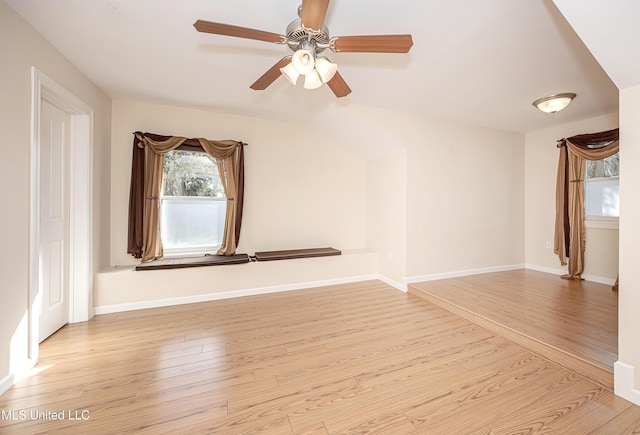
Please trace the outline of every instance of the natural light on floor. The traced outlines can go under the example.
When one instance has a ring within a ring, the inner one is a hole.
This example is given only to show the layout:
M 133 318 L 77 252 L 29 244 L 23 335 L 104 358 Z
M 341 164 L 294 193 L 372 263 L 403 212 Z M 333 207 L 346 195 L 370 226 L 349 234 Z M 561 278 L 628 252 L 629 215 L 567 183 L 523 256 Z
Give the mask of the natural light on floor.
M 54 366 L 52 364 L 48 365 L 37 365 L 33 368 L 30 367 L 31 361 L 25 358 L 28 354 L 28 341 L 29 331 L 28 312 L 25 311 L 12 336 L 10 343 L 10 353 L 9 357 L 10 363 L 10 372 L 14 377 L 14 384 L 42 372 Z

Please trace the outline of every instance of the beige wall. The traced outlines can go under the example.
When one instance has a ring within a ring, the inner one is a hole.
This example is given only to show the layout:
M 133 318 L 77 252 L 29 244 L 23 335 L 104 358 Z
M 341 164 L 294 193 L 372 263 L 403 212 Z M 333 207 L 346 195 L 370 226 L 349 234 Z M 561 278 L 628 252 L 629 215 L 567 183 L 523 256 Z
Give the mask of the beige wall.
M 638 271 L 639 261 L 638 246 L 640 246 L 640 201 L 638 200 L 640 187 L 640 85 L 620 91 L 620 124 L 621 146 L 620 152 L 621 170 L 620 184 L 621 192 L 620 243 L 620 276 L 619 299 L 619 361 L 631 366 L 635 372 L 635 381 L 631 381 L 635 386 L 635 403 L 640 405 L 640 347 L 639 343 L 640 319 L 640 275 Z M 618 374 L 616 370 L 616 388 L 618 383 Z
M 256 251 L 331 246 L 343 250 L 361 249 L 365 247 L 365 219 L 366 163 L 339 145 L 337 139 L 313 128 L 187 109 L 128 101 L 114 100 L 112 117 L 111 238 L 111 265 L 130 265 L 138 262 L 126 253 L 128 203 L 131 161 L 132 133 L 137 130 L 170 135 L 240 140 L 249 144 L 245 151 L 245 204 L 242 231 L 238 252 L 252 253 Z
M 451 123 L 435 119 L 385 111 L 359 110 L 359 115 L 375 128 L 376 133 L 390 145 L 387 156 L 369 162 L 367 182 L 367 242 L 369 247 L 377 251 L 379 258 L 379 273 L 397 283 L 403 280 L 429 275 L 524 264 L 524 135 Z
M 392 155 L 369 162 L 367 169 L 367 246 L 376 252 L 378 257 L 378 273 L 390 280 L 396 286 L 401 286 L 405 275 L 406 263 L 406 211 L 407 207 L 406 192 L 406 152 L 403 151 Z
M 555 212 L 555 189 L 558 159 L 558 150 L 555 144 L 558 139 L 584 133 L 590 133 L 607 130 L 618 127 L 618 113 L 613 113 L 530 133 L 525 136 L 525 261 L 529 267 L 556 273 L 566 273 L 566 266 L 561 266 L 557 257 L 553 252 L 553 243 Z M 584 274 L 587 279 L 613 283 L 618 273 L 618 230 L 593 228 L 587 228 L 586 235 L 585 270 Z M 549 242 L 552 247 L 547 247 Z
M 299 289 L 346 282 L 374 279 L 377 266 L 377 253 L 365 250 L 347 251 L 339 256 L 280 261 L 258 262 L 236 265 L 200 267 L 195 268 L 151 271 L 136 271 L 131 267 L 112 268 L 96 274 L 96 309 L 99 315 L 103 313 L 219 299 L 256 294 Z
M 3 157 L 0 161 L 0 171 L 5 202 L 8 206 L 8 211 L 0 215 L 0 275 L 2 279 L 0 292 L 0 385 L 12 371 L 18 371 L 27 358 L 26 352 L 28 335 L 26 318 L 29 280 L 29 213 L 30 151 L 31 67 L 35 67 L 94 109 L 93 138 L 94 177 L 93 182 L 93 262 L 95 270 L 108 263 L 108 235 L 109 149 L 110 99 L 97 88 L 11 9 L 0 0 L 0 129 L 3 133 Z
M 236 139 L 248 142 L 246 166 L 247 186 L 245 212 L 239 252 L 319 246 L 332 246 L 357 256 L 343 261 L 359 263 L 352 274 L 378 274 L 396 284 L 411 276 L 524 264 L 524 135 L 460 125 L 431 119 L 416 119 L 388 111 L 355 109 L 361 125 L 371 125 L 378 138 L 388 144 L 386 155 L 376 143 L 375 159 L 367 162 L 356 150 L 365 148 L 371 137 L 364 134 L 360 144 L 353 130 L 335 129 L 330 134 L 310 128 L 270 121 L 116 99 L 113 103 L 112 145 L 111 264 L 118 267 L 134 265 L 137 261 L 126 254 L 126 232 L 132 133 L 136 130 L 220 139 Z M 104 271 L 112 275 L 97 278 L 97 305 L 114 305 L 142 301 L 144 291 L 113 289 L 115 283 L 127 276 L 125 267 L 117 278 L 114 269 Z M 194 272 L 188 284 L 198 294 L 222 292 L 238 288 L 232 272 L 207 272 L 217 284 L 214 288 L 200 286 Z M 274 285 L 269 269 L 263 269 L 261 280 L 253 277 L 246 283 L 252 287 Z M 184 290 L 162 290 L 165 298 L 184 296 Z M 326 271 L 328 279 L 346 275 L 338 271 L 343 265 Z M 237 273 L 253 275 L 257 268 L 238 269 Z M 308 280 L 313 280 L 313 263 L 309 263 Z M 372 265 L 368 251 L 374 251 L 377 261 Z
M 346 279 L 356 276 L 370 276 L 377 271 L 376 256 L 366 250 L 366 162 L 341 144 L 342 140 L 313 127 L 123 100 L 114 100 L 112 116 L 111 174 L 111 268 L 106 268 L 96 279 L 96 307 L 123 306 L 163 299 L 191 297 L 249 289 L 264 289 L 325 280 Z M 169 135 L 240 140 L 249 144 L 245 151 L 245 205 L 242 230 L 238 252 L 252 254 L 256 251 L 307 248 L 331 246 L 343 251 L 341 258 L 311 261 L 283 262 L 202 268 L 198 270 L 131 273 L 131 266 L 139 262 L 126 253 L 128 204 L 131 162 L 132 133 L 137 130 Z
M 413 119 L 404 127 L 414 132 L 407 145 L 407 276 L 411 277 L 486 268 L 524 264 L 524 185 L 524 135 L 425 119 Z
M 526 263 L 552 268 L 558 264 L 547 248 L 553 224 L 553 186 L 547 180 L 555 180 L 557 152 L 553 144 L 561 136 L 616 127 L 617 119 L 612 115 L 524 135 L 413 117 L 354 105 L 339 108 L 344 115 L 327 129 L 121 100 L 112 101 L 0 0 L 0 96 L 0 127 L 5 139 L 0 171 L 10 212 L 0 217 L 3 244 L 0 248 L 0 298 L 0 384 L 26 358 L 29 224 L 30 68 L 34 66 L 95 109 L 93 129 L 93 265 L 98 270 L 96 304 L 104 306 L 197 296 L 217 291 L 282 288 L 299 283 L 381 274 L 396 282 L 408 277 Z M 126 254 L 126 227 L 132 136 L 134 130 L 222 139 L 229 138 L 248 141 L 246 209 L 240 251 L 248 251 L 332 245 L 346 252 L 342 258 L 204 268 L 194 271 L 132 272 L 130 266 L 137 262 Z M 621 92 L 620 122 L 622 139 L 620 278 L 620 361 L 640 368 L 640 350 L 637 344 L 640 298 L 636 248 L 640 243 L 640 204 L 634 200 L 640 181 L 640 136 L 640 86 Z M 588 238 L 610 262 L 592 258 L 589 250 L 586 273 L 613 277 L 616 239 L 611 230 L 589 231 Z M 635 377 L 635 388 L 640 390 L 640 375 Z M 377 158 L 367 163 L 367 154 Z
M 247 142 L 247 189 L 240 252 L 320 246 L 333 246 L 353 256 L 344 262 L 358 264 L 352 274 L 378 274 L 398 285 L 407 277 L 524 264 L 524 135 L 460 125 L 431 119 L 414 119 L 401 114 L 355 108 L 362 123 L 374 126 L 378 136 L 389 144 L 387 155 L 368 162 L 350 150 L 366 147 L 366 143 L 354 144 L 354 132 L 337 129 L 329 133 L 282 123 L 116 99 L 113 103 L 112 143 L 111 264 L 117 267 L 134 265 L 137 261 L 125 254 L 132 132 L 136 130 L 218 139 L 235 139 Z M 275 284 L 269 268 L 261 266 L 260 278 L 256 267 L 237 268 L 237 273 L 217 269 L 206 272 L 217 285 L 203 287 L 197 282 L 202 272 L 190 273 L 187 285 L 198 294 L 222 292 L 237 289 L 234 273 L 249 276 L 247 286 L 258 287 L 288 284 L 281 279 Z M 143 301 L 148 293 L 128 284 L 118 289 L 112 288 L 132 279 L 125 267 L 118 272 L 111 269 L 97 279 L 97 305 L 117 305 Z M 343 271 L 344 263 L 325 270 L 328 279 L 349 276 Z M 308 274 L 297 275 L 298 282 L 314 280 L 314 263 L 308 263 Z M 183 297 L 185 290 L 162 290 L 162 298 Z M 370 251 L 375 252 L 376 262 L 371 264 Z

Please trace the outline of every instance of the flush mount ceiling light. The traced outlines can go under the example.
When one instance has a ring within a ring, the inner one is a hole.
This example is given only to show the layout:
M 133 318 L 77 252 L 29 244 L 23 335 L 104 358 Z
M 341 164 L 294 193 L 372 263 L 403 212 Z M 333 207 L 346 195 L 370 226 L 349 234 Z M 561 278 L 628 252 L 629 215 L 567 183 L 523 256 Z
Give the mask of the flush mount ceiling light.
M 559 93 L 535 100 L 532 104 L 536 107 L 541 111 L 547 113 L 555 113 L 560 111 L 567 107 L 576 96 L 576 93 Z

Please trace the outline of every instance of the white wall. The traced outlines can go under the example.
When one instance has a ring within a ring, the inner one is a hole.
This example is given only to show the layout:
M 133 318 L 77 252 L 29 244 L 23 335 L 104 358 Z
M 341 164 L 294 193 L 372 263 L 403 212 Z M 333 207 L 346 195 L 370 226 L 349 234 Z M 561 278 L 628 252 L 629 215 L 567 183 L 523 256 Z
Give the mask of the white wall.
M 620 156 L 621 173 L 620 182 L 621 207 L 620 226 L 620 275 L 619 298 L 619 341 L 618 358 L 621 365 L 617 363 L 615 375 L 616 393 L 640 405 L 640 345 L 638 335 L 640 328 L 640 277 L 638 271 L 638 248 L 640 244 L 640 203 L 639 199 L 640 183 L 640 106 L 640 85 L 620 91 L 620 137 L 621 141 Z
M 388 155 L 369 162 L 367 188 L 367 243 L 379 256 L 379 273 L 397 283 L 432 277 L 438 274 L 453 274 L 474 270 L 524 265 L 524 135 L 458 124 L 431 118 L 379 110 L 359 109 L 358 113 L 388 145 Z
M 406 211 L 407 207 L 406 192 L 406 152 L 403 151 L 369 162 L 367 170 L 367 246 L 376 252 L 378 257 L 378 273 L 387 278 L 395 287 L 401 287 L 405 275 L 406 263 Z
M 0 275 L 3 279 L 0 296 L 0 392 L 12 371 L 26 359 L 29 221 L 30 67 L 34 66 L 94 108 L 93 253 L 94 268 L 106 271 L 97 276 L 96 305 L 143 302 L 155 298 L 172 298 L 186 295 L 176 285 L 191 289 L 190 297 L 213 291 L 210 283 L 223 276 L 221 291 L 261 286 L 282 286 L 290 283 L 380 273 L 397 282 L 405 277 L 523 263 L 555 268 L 558 262 L 544 244 L 551 239 L 553 224 L 553 188 L 546 182 L 554 180 L 558 154 L 553 144 L 561 136 L 616 127 L 615 114 L 527 135 L 521 135 L 384 112 L 363 107 L 342 108 L 346 113 L 330 132 L 295 125 L 126 101 L 116 101 L 111 112 L 111 100 L 6 5 L 0 0 L 0 126 L 4 139 L 0 174 L 10 211 L 1 215 Z M 288 263 L 202 268 L 197 271 L 132 272 L 127 266 L 137 262 L 126 254 L 126 226 L 132 135 L 135 130 L 248 141 L 247 155 L 247 202 L 240 250 L 251 253 L 256 250 L 331 245 L 349 252 L 345 260 L 334 258 Z M 619 360 L 632 370 L 631 384 L 624 387 L 638 400 L 640 387 L 640 347 L 637 342 L 640 279 L 637 273 L 637 248 L 640 244 L 640 203 L 635 200 L 640 182 L 640 123 L 640 86 L 621 91 L 620 119 L 622 150 L 620 245 L 620 309 Z M 610 230 L 589 231 L 586 273 L 614 277 L 615 241 Z M 379 155 L 392 151 L 393 155 L 368 163 L 347 151 L 350 147 Z M 596 246 L 610 261 L 592 258 L 591 244 Z M 159 292 L 148 283 L 163 287 Z
M 553 244 L 555 213 L 555 189 L 559 151 L 556 145 L 557 140 L 579 134 L 600 132 L 618 127 L 618 113 L 601 116 L 565 124 L 552 128 L 526 134 L 525 139 L 525 260 L 528 267 L 555 273 L 566 273 L 566 266 L 561 266 L 558 258 L 553 252 Z M 601 282 L 613 283 L 618 275 L 618 230 L 610 229 L 587 228 L 586 235 L 585 269 L 584 274 L 585 278 Z M 547 247 L 547 242 L 551 242 L 551 247 Z
M 365 219 L 366 162 L 341 147 L 335 138 L 316 129 L 270 121 L 130 101 L 114 100 L 112 117 L 111 238 L 111 265 L 134 265 L 138 261 L 126 253 L 128 200 L 129 194 L 133 132 L 138 130 L 160 134 L 238 140 L 249 144 L 245 149 L 245 205 L 241 237 L 238 252 L 252 253 L 256 251 L 331 246 L 343 250 L 361 249 L 365 247 Z
M 93 261 L 95 270 L 108 263 L 108 203 L 110 99 L 97 88 L 6 4 L 0 0 L 0 96 L 0 129 L 3 135 L 2 147 L 3 157 L 0 161 L 0 173 L 5 203 L 9 205 L 6 212 L 0 215 L 0 275 L 2 279 L 0 292 L 0 392 L 11 373 L 21 370 L 20 365 L 26 361 L 28 336 L 26 316 L 27 311 L 29 266 L 29 215 L 30 153 L 31 67 L 34 66 L 94 109 L 93 140 L 94 171 L 93 190 Z
M 413 136 L 407 141 L 407 276 L 411 277 L 524 264 L 524 259 L 524 139 L 524 135 L 425 119 L 414 119 L 404 128 L 413 130 Z
M 104 269 L 105 274 L 96 277 L 96 305 L 100 307 L 226 292 L 250 288 L 258 289 L 326 279 L 337 279 L 376 273 L 375 257 L 366 249 L 366 162 L 340 143 L 340 139 L 313 127 L 123 100 L 114 100 L 112 118 L 111 173 L 111 265 L 119 268 Z M 137 265 L 138 261 L 126 253 L 128 204 L 133 134 L 137 130 L 166 135 L 240 140 L 249 144 L 245 150 L 245 208 L 238 252 L 252 254 L 257 251 L 322 247 L 331 246 L 344 252 L 341 259 L 274 263 L 270 265 L 220 266 L 199 270 L 131 273 L 125 266 Z M 283 273 L 282 264 L 286 264 L 290 273 Z M 160 281 L 161 288 L 157 287 L 157 276 L 164 277 Z
M 354 268 L 352 275 L 379 274 L 398 287 L 406 277 L 524 264 L 524 135 L 467 126 L 384 111 L 355 108 L 363 132 L 372 130 L 388 144 L 388 154 L 368 162 L 350 150 L 366 149 L 369 136 L 363 135 L 358 144 L 358 135 L 344 127 L 326 133 L 312 128 L 276 122 L 116 99 L 113 103 L 112 147 L 111 262 L 113 266 L 130 266 L 137 262 L 125 253 L 132 133 L 139 130 L 161 134 L 241 140 L 249 143 L 246 153 L 246 201 L 239 252 L 321 246 L 332 246 L 361 257 L 346 259 Z M 133 286 L 131 275 L 106 270 L 96 281 L 97 305 L 114 305 L 138 302 L 161 294 L 165 298 L 201 295 L 239 289 L 233 273 L 216 269 L 207 270 L 207 281 L 215 281 L 217 285 L 203 288 L 197 280 L 203 272 L 167 274 L 193 277 L 180 289 L 168 286 L 160 291 L 149 293 Z M 288 285 L 294 279 L 279 275 L 276 281 L 267 268 L 257 277 L 258 268 L 235 268 L 249 287 Z M 327 279 L 346 277 L 342 264 L 334 270 L 325 270 Z M 363 249 L 375 252 L 375 263 L 369 256 Z

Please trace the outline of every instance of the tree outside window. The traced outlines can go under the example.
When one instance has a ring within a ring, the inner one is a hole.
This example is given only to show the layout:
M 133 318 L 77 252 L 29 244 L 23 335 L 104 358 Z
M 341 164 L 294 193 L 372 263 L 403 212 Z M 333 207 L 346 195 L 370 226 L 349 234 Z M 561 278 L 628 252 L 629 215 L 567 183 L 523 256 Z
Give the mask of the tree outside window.
M 226 201 L 215 159 L 203 152 L 175 150 L 165 154 L 161 203 L 161 217 L 160 224 L 164 250 L 166 254 L 178 253 L 183 254 L 209 252 L 218 248 L 222 241 L 226 208 Z

